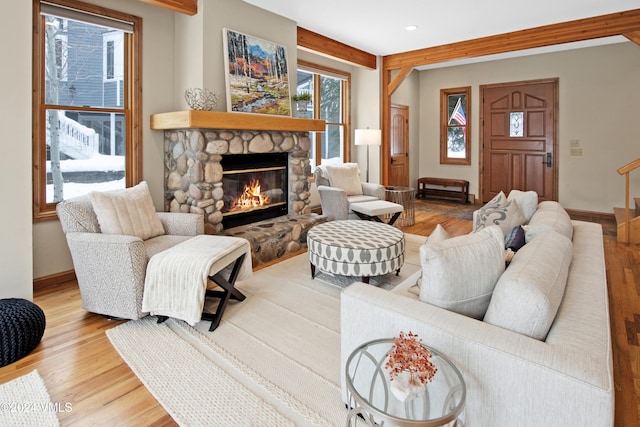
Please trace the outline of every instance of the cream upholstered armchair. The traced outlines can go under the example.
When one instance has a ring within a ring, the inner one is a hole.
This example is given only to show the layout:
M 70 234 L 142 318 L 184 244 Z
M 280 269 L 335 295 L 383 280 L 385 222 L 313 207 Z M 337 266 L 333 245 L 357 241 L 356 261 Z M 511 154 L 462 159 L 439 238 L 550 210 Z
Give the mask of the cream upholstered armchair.
M 385 200 L 385 187 L 379 184 L 361 182 L 359 175 L 359 169 L 357 163 L 345 163 L 333 165 L 321 165 L 316 167 L 314 174 L 316 184 L 320 198 L 323 215 L 324 214 L 331 220 L 359 219 L 357 215 L 352 212 L 351 207 L 352 204 L 376 200 Z
M 166 249 L 204 232 L 204 222 L 202 214 L 155 212 L 146 183 L 142 183 L 129 189 L 102 193 L 107 194 L 124 195 L 125 211 L 138 220 L 130 221 L 129 230 L 123 228 L 121 211 L 115 230 L 113 222 L 99 221 L 90 197 L 83 196 L 62 201 L 57 206 L 57 212 L 70 249 L 80 291 L 83 310 L 115 318 L 138 319 L 146 315 L 141 308 L 147 262 L 151 256 Z M 107 200 L 106 206 L 113 205 L 112 201 Z

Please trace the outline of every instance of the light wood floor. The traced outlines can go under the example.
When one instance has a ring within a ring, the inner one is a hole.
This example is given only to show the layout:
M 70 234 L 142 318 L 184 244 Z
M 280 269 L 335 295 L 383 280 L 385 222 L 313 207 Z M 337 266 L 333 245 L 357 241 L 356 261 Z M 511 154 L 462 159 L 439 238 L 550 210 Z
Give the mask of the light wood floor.
M 34 291 L 34 301 L 46 312 L 47 324 L 43 340 L 30 355 L 10 365 L 0 368 L 0 384 L 38 369 L 46 384 L 53 402 L 60 402 L 60 408 L 71 402 L 72 411 L 57 414 L 63 426 L 105 425 L 110 426 L 175 426 L 174 422 L 121 359 L 106 337 L 105 331 L 122 323 L 83 311 L 80 307 L 80 296 L 75 282 L 58 284 Z M 640 425 L 640 267 L 640 245 L 629 246 L 617 243 L 609 230 L 616 228 L 606 224 L 604 241 L 610 301 L 616 399 L 616 427 L 630 427 Z M 433 210 L 472 210 L 474 206 L 417 201 L 416 225 L 404 228 L 405 232 L 428 236 L 439 222 L 453 235 L 468 233 L 471 229 L 471 221 L 435 214 Z M 211 386 L 211 398 L 215 400 L 215 385 Z

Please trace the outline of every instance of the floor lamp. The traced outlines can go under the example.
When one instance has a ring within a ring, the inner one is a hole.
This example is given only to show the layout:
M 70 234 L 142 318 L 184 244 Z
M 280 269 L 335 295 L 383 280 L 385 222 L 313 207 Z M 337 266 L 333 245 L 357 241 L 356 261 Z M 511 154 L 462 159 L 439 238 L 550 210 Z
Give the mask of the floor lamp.
M 377 129 L 370 129 L 355 129 L 355 145 L 367 145 L 367 160 L 366 177 L 365 181 L 369 183 L 369 146 L 372 145 L 381 146 L 381 130 Z

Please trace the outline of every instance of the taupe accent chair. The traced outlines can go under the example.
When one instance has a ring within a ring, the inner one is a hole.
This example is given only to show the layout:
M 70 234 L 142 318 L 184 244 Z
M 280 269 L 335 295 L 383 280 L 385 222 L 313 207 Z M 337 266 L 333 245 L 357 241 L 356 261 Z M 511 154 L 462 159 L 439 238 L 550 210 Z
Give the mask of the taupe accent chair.
M 153 255 L 200 234 L 204 234 L 204 220 L 201 214 L 156 212 L 164 229 L 164 234 L 144 240 L 135 236 L 115 234 L 103 234 L 91 202 L 87 195 L 59 202 L 57 206 L 57 213 L 70 250 L 81 295 L 82 306 L 85 310 L 114 318 L 138 319 L 148 315 L 141 310 L 147 262 Z
M 328 217 L 330 221 L 335 220 L 360 219 L 351 209 L 351 204 L 380 200 L 385 200 L 385 187 L 379 184 L 364 182 L 360 181 L 357 164 L 353 163 L 347 163 L 338 165 L 322 165 L 315 167 L 314 174 L 315 181 L 321 201 L 322 213 Z

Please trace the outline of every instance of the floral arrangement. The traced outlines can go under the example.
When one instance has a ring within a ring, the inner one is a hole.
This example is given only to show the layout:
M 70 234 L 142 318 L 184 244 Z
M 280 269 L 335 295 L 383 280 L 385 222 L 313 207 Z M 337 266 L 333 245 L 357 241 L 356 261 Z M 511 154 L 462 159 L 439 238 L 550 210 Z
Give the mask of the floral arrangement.
M 409 384 L 414 385 L 420 385 L 431 381 L 438 370 L 429 359 L 433 356 L 427 348 L 421 344 L 421 339 L 418 339 L 418 335 L 411 332 L 406 333 L 400 332 L 399 336 L 393 339 L 394 343 L 390 351 L 385 367 L 390 370 L 390 380 L 393 381 L 402 373 L 409 373 Z

